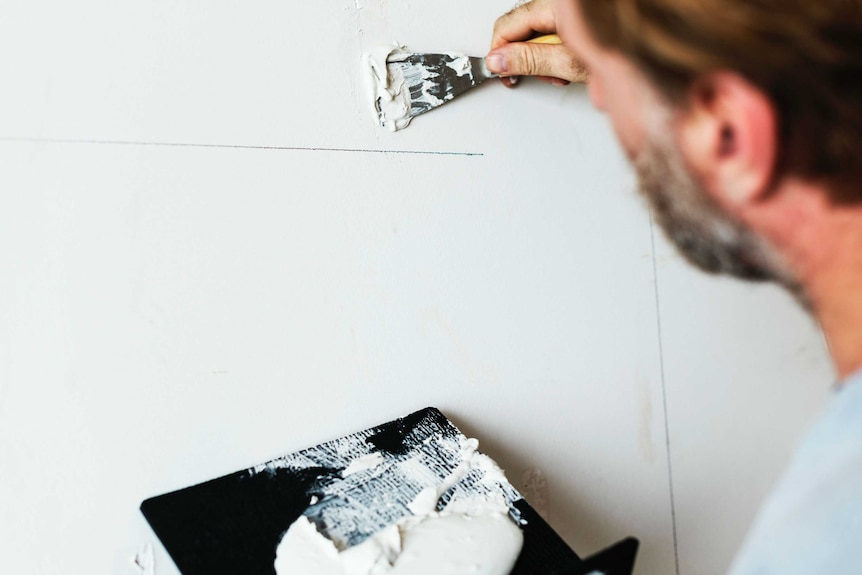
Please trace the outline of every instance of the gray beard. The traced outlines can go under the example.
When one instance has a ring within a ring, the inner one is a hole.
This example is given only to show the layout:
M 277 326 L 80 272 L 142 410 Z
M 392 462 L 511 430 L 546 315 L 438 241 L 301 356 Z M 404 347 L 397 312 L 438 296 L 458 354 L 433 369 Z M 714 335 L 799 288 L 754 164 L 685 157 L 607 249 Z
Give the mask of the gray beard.
M 673 145 L 662 141 L 668 137 L 652 133 L 653 138 L 635 158 L 634 165 L 639 180 L 639 190 L 650 206 L 653 216 L 668 238 L 688 261 L 707 273 L 723 274 L 749 281 L 771 281 L 784 287 L 807 308 L 811 308 L 801 286 L 792 276 L 770 245 L 743 224 L 726 213 L 707 193 L 686 167 L 681 155 Z

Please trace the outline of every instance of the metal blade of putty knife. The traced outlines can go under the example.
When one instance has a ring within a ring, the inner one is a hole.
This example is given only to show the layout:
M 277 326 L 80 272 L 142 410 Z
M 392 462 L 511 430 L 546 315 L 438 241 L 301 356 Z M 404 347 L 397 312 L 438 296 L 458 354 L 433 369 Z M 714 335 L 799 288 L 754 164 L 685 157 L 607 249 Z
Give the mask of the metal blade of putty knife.
M 409 90 L 410 102 L 409 117 L 415 117 L 441 105 L 488 79 L 497 76 L 487 69 L 483 58 L 471 57 L 459 54 L 399 54 L 386 63 L 391 78 L 396 85 L 400 85 L 403 79 L 403 86 Z

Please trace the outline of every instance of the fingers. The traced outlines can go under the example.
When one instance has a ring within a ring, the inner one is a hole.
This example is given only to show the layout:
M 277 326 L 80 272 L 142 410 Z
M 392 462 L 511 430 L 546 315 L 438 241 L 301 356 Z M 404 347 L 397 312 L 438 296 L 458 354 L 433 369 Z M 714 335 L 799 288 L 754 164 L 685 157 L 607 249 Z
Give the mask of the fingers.
M 570 84 L 572 82 L 560 78 L 545 76 L 537 76 L 536 78 L 544 82 L 552 84 L 558 86 L 565 86 Z
M 567 82 L 575 82 L 584 83 L 588 81 L 589 74 L 585 66 L 563 45 L 536 44 L 523 42 L 514 42 L 491 51 L 486 58 L 486 64 L 489 70 L 502 76 L 541 76 L 558 79 Z
M 507 76 L 505 77 L 501 77 L 500 79 L 504 86 L 508 88 L 513 88 L 518 84 L 519 80 L 519 76 Z
M 555 18 L 553 8 L 554 0 L 534 0 L 525 4 L 518 6 L 498 19 L 495 24 L 491 46 L 492 50 L 513 42 L 523 41 L 537 34 L 546 34 L 556 32 Z
M 525 4 L 518 6 L 497 20 L 495 24 L 491 51 L 486 59 L 486 64 L 491 71 L 501 75 L 503 84 L 509 87 L 515 86 L 520 75 L 539 76 L 542 80 L 558 85 L 564 85 L 570 82 L 586 82 L 588 78 L 587 70 L 569 50 L 561 45 L 550 45 L 528 44 L 524 42 L 538 34 L 550 34 L 556 32 L 555 0 L 533 0 Z

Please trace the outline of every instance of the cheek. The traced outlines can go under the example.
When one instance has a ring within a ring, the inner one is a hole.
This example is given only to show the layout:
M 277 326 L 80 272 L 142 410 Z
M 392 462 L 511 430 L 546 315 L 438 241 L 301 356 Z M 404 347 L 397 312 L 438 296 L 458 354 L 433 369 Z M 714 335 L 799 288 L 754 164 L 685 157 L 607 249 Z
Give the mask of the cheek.
M 623 89 L 628 86 L 615 85 L 610 91 L 606 91 L 607 84 L 599 74 L 592 74 L 588 88 L 591 101 L 595 108 L 605 113 L 612 125 L 618 140 L 630 158 L 634 156 L 642 141 L 641 128 L 637 112 L 637 98 L 628 97 Z
M 643 121 L 635 111 L 630 102 L 612 100 L 606 103 L 606 110 L 619 142 L 629 158 L 633 159 L 642 148 L 644 144 L 645 135 Z

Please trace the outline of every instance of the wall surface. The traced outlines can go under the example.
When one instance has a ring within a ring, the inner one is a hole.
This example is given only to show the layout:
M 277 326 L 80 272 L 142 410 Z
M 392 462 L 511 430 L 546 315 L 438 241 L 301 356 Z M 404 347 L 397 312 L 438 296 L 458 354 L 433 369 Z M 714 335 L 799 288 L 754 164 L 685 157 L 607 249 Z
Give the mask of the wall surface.
M 689 269 L 665 242 L 634 192 L 633 177 L 604 118 L 591 109 L 583 87 L 556 88 L 529 80 L 512 92 L 493 82 L 391 134 L 374 126 L 360 66 L 362 52 L 397 39 L 417 51 L 486 52 L 494 19 L 510 7 L 505 1 L 228 0 L 32 0 L 1 3 L 0 62 L 0 434 L 0 573 L 135 573 L 134 555 L 152 543 L 159 575 L 177 572 L 137 510 L 144 498 L 202 481 L 432 405 L 442 409 L 506 469 L 511 481 L 544 505 L 549 521 L 580 554 L 589 554 L 629 534 L 643 541 L 637 574 L 722 574 L 760 502 L 826 394 L 833 375 L 817 328 L 779 290 L 712 279 Z

